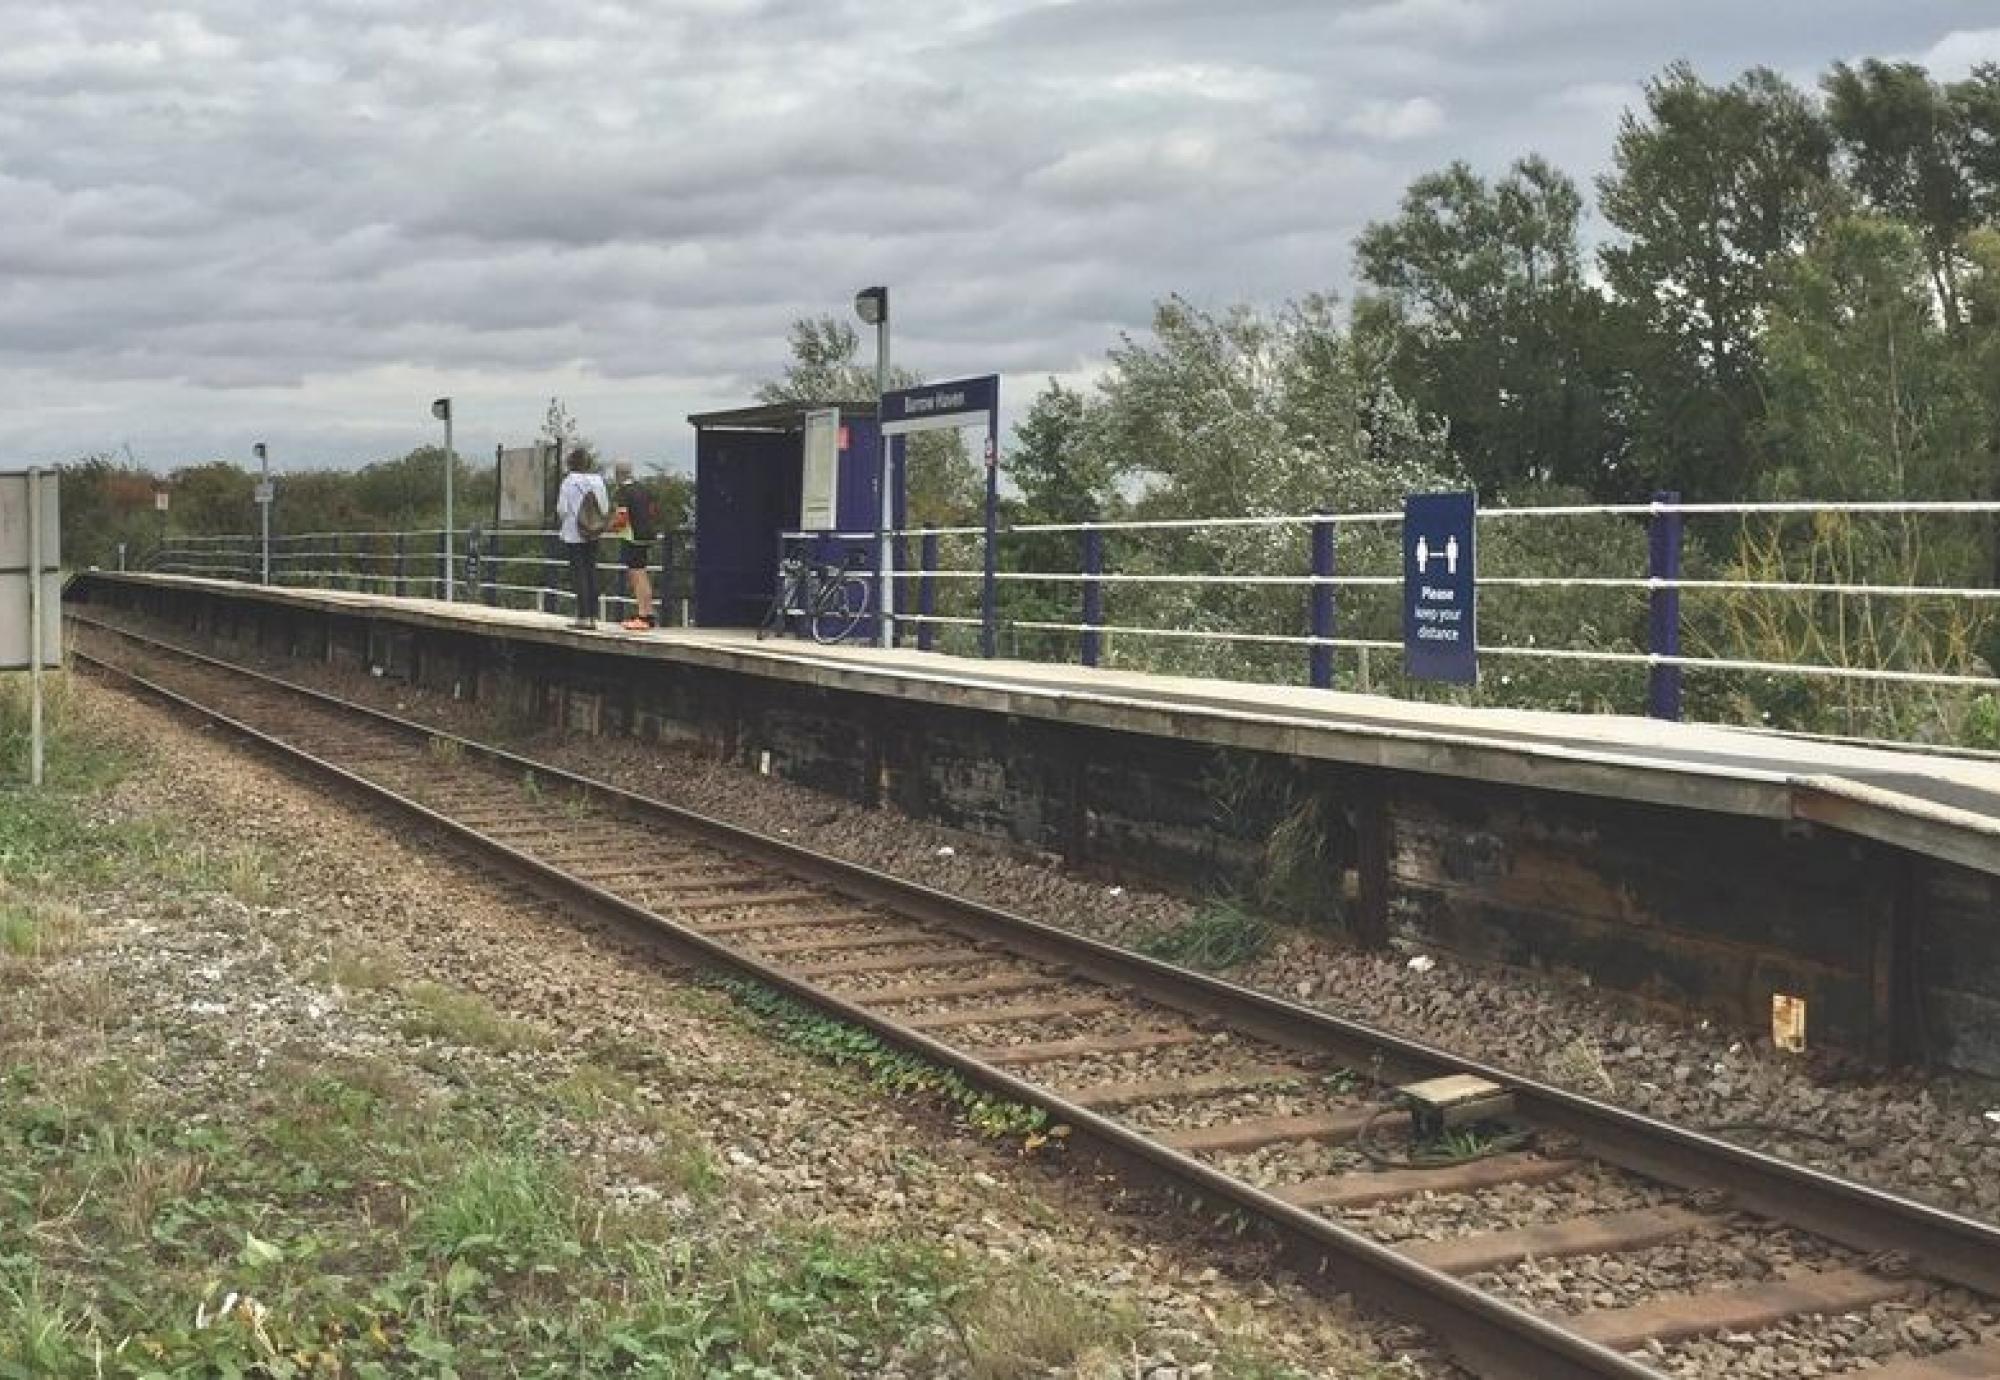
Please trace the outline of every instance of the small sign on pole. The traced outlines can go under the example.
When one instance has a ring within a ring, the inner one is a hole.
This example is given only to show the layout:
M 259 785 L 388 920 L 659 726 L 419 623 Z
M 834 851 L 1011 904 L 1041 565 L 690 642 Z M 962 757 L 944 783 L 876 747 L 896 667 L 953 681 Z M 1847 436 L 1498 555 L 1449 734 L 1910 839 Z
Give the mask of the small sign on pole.
M 42 671 L 61 665 L 60 562 L 58 484 L 55 476 L 36 467 L 26 471 L 0 474 L 0 670 L 28 669 L 31 686 L 30 727 L 30 782 L 36 786 L 42 783 L 44 757 Z
M 1403 529 L 1404 565 L 1404 650 L 1406 671 L 1412 678 L 1469 685 L 1477 681 L 1476 596 L 1476 495 L 1470 492 L 1409 495 L 1405 501 Z

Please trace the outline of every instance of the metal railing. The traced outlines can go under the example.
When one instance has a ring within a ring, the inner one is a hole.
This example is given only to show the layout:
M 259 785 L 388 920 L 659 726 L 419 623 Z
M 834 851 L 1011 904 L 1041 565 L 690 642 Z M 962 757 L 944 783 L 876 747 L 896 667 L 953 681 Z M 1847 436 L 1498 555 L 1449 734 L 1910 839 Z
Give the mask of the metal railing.
M 543 529 L 462 530 L 448 536 L 441 528 L 394 531 L 347 530 L 298 533 L 272 537 L 272 582 L 278 585 L 337 589 L 407 598 L 443 598 L 446 562 L 456 559 L 457 601 L 574 615 L 577 603 L 557 532 Z M 139 563 L 146 570 L 259 583 L 261 578 L 261 540 L 255 535 L 172 535 Z M 656 616 L 663 624 L 685 625 L 690 621 L 693 591 L 693 533 L 685 528 L 662 531 L 653 572 Z M 606 616 L 628 616 L 637 607 L 624 589 L 622 562 L 602 559 L 605 551 L 617 551 L 615 539 L 606 537 L 599 542 L 600 601 Z
M 1855 737 L 2000 744 L 2000 587 L 1939 577 L 1940 571 L 1992 570 L 2000 501 L 1685 503 L 1665 494 L 1648 503 L 1480 508 L 1479 656 L 1492 667 L 1476 690 L 1430 686 L 1400 676 L 1402 559 L 1399 511 L 1003 524 L 989 561 L 984 526 L 909 527 L 892 532 L 898 590 L 891 626 L 897 641 L 1024 657 L 1533 707 L 1634 711 Z M 445 533 L 426 531 L 299 533 L 273 539 L 276 582 L 435 598 L 444 582 Z M 458 533 L 462 599 L 555 612 L 574 610 L 564 560 L 549 531 L 480 533 L 476 562 Z M 148 560 L 148 568 L 255 581 L 259 570 L 254 536 L 177 537 Z M 656 574 L 663 622 L 687 623 L 694 590 L 692 533 L 666 533 Z M 1814 543 L 1828 532 L 1889 534 L 1866 559 L 1821 560 Z M 1848 695 L 1845 705 L 1794 704 L 1787 686 L 1811 686 L 1804 696 Z M 833 542 L 875 543 L 879 532 L 814 533 Z M 1970 734 L 1957 722 L 1976 712 L 1992 722 Z M 1912 621 L 1909 609 L 1944 610 L 1930 625 Z M 1939 561 L 1937 551 L 1955 540 L 1961 560 Z
M 1540 662 L 1643 678 L 1620 704 L 1591 704 L 1677 719 L 1687 716 L 1686 678 L 1838 682 L 1991 700 L 2000 682 L 1989 659 L 2000 638 L 2000 587 L 1870 576 L 1884 561 L 1792 573 L 1786 553 L 1811 545 L 1811 533 L 1785 535 L 1784 524 L 1971 522 L 1958 539 L 1969 550 L 1999 539 L 2000 501 L 1684 503 L 1665 493 L 1646 503 L 1480 508 L 1480 656 L 1499 663 L 1478 699 L 1505 704 L 1517 667 Z M 1000 529 L 1001 560 L 987 560 L 983 526 L 912 527 L 896 532 L 903 592 L 895 622 L 925 650 L 951 630 L 970 632 L 981 655 L 1008 654 L 1103 665 L 1117 639 L 1119 664 L 1177 670 L 1174 654 L 1130 651 L 1131 644 L 1235 649 L 1240 665 L 1261 657 L 1247 678 L 1300 680 L 1319 688 L 1383 689 L 1381 672 L 1401 659 L 1401 511 L 1016 524 Z M 1952 626 L 1934 638 L 1820 635 L 1811 627 L 1882 622 L 1875 610 L 1894 602 L 1950 607 Z M 1566 540 L 1585 524 L 1603 548 L 1591 569 L 1534 568 L 1552 554 L 1537 537 L 1560 528 Z M 1564 620 L 1549 599 L 1578 609 L 1572 638 L 1545 635 Z M 1404 683 L 1402 690 L 1431 697 L 1469 693 Z M 1735 555 L 1717 557 L 1717 538 L 1734 538 Z M 1930 542 L 1904 542 L 1921 566 Z M 1768 540 L 1776 569 L 1755 568 Z M 1787 619 L 1803 631 L 1788 639 L 1777 625 Z M 1278 656 L 1297 657 L 1288 676 Z M 1700 709 L 1717 699 L 1711 683 Z

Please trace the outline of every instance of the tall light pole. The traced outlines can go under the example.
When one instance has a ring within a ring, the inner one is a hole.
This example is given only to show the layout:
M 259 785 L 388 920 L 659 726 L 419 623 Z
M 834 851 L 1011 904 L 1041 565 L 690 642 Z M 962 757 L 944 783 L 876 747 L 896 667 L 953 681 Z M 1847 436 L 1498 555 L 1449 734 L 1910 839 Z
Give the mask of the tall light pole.
M 454 487 L 455 455 L 453 445 L 453 414 L 452 399 L 446 397 L 437 399 L 432 404 L 432 415 L 442 421 L 444 429 L 445 501 L 444 528 L 444 598 L 447 603 L 455 601 L 454 567 L 455 559 L 454 541 L 455 529 Z
M 271 525 L 271 508 L 274 495 L 271 484 L 267 445 L 259 441 L 253 445 L 253 453 L 260 463 L 260 481 L 256 490 L 256 498 L 260 511 L 261 582 L 268 586 L 272 579 Z
M 892 645 L 895 607 L 892 529 L 894 525 L 892 485 L 891 440 L 881 432 L 883 395 L 889 390 L 890 352 L 890 320 L 889 289 L 885 286 L 873 286 L 856 293 L 854 304 L 857 315 L 864 323 L 876 326 L 876 379 L 878 410 L 879 482 L 880 509 L 878 569 L 881 575 L 878 626 L 878 644 L 886 648 Z

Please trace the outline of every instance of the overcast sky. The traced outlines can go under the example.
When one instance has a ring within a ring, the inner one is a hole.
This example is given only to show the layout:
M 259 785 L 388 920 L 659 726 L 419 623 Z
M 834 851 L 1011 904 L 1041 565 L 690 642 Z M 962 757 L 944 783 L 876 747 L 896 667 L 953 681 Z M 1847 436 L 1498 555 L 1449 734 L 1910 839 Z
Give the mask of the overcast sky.
M 269 444 L 282 469 L 381 459 L 433 438 L 429 399 L 455 394 L 466 453 L 533 436 L 551 393 L 610 451 L 685 464 L 690 411 L 738 404 L 783 363 L 785 325 L 800 314 L 843 311 L 857 286 L 894 285 L 898 358 L 939 377 L 999 370 L 1015 411 L 1048 374 L 1086 377 L 1121 331 L 1143 329 L 1153 299 L 1175 290 L 1210 305 L 1348 288 L 1348 247 L 1359 226 L 1390 211 L 1410 177 L 1459 157 L 1487 171 L 1536 149 L 1582 178 L 1602 169 L 1619 116 L 1648 75 L 1684 56 L 1715 80 L 1762 62 L 1809 81 L 1839 57 L 1911 55 L 1952 76 L 2000 53 L 2000 4 L 1985 0 L 666 0 L 652 5 L 518 0 L 196 0 L 176 8 L 95 0 L 0 0 L 0 467 L 122 447 L 162 468 Z

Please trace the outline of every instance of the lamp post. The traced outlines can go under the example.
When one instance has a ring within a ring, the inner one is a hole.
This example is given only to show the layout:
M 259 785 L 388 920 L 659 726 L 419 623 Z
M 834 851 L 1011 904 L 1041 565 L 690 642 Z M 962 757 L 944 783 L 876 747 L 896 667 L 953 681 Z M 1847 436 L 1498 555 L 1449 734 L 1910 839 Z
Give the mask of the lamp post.
M 271 483 L 267 445 L 259 441 L 253 445 L 253 453 L 260 464 L 260 479 L 255 495 L 260 514 L 261 583 L 268 586 L 272 580 L 271 523 L 271 507 L 274 495 Z
M 857 292 L 854 301 L 855 312 L 862 321 L 876 327 L 876 380 L 878 409 L 879 485 L 880 507 L 878 569 L 881 575 L 878 623 L 878 643 L 885 648 L 892 645 L 895 605 L 893 570 L 893 541 L 894 513 L 892 489 L 891 440 L 881 432 L 882 399 L 888 390 L 890 364 L 889 289 L 885 286 L 873 286 Z
M 455 457 L 453 445 L 453 412 L 452 401 L 448 396 L 434 400 L 431 410 L 434 417 L 442 421 L 444 429 L 445 502 L 444 525 L 444 598 L 447 603 L 455 600 L 453 540 L 454 536 L 454 483 Z

